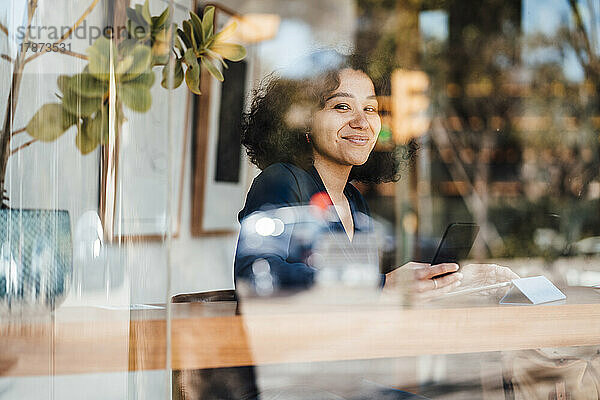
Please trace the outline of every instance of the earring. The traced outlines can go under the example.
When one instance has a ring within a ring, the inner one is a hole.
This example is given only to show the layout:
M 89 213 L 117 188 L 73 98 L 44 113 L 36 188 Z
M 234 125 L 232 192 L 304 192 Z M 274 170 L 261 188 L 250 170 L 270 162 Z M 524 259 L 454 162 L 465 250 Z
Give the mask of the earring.
M 311 143 L 310 142 L 309 134 L 307 132 L 305 135 L 307 143 Z

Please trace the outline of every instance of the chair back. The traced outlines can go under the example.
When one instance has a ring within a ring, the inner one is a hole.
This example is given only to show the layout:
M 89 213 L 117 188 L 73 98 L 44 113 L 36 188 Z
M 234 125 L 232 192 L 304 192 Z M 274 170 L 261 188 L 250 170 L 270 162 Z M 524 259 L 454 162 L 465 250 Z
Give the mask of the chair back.
M 259 399 L 254 366 L 245 366 L 243 367 L 235 367 L 187 370 L 173 370 L 172 380 L 173 384 L 172 388 L 173 400 L 210 399 L 255 400 Z M 237 302 L 238 300 L 235 290 L 220 290 L 207 292 L 180 294 L 172 297 L 172 303 L 198 303 Z M 238 314 L 237 306 L 234 313 Z
M 221 290 L 205 292 L 179 294 L 172 297 L 171 302 L 174 303 L 193 303 L 197 302 L 208 303 L 212 302 L 233 301 L 238 301 L 238 299 L 235 290 L 231 289 L 232 290 Z

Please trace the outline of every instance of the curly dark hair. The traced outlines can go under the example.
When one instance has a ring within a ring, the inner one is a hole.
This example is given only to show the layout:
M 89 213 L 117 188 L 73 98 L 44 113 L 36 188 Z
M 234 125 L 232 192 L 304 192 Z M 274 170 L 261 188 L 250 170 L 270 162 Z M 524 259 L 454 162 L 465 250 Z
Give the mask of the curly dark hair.
M 251 162 L 262 170 L 275 163 L 282 162 L 291 163 L 308 170 L 313 163 L 313 147 L 306 139 L 307 127 L 307 114 L 324 107 L 327 97 L 340 86 L 339 71 L 350 68 L 364 72 L 367 71 L 365 60 L 355 56 L 342 56 L 336 53 L 342 61 L 332 67 L 327 66 L 308 79 L 285 79 L 273 74 L 266 77 L 254 93 L 249 112 L 244 113 L 241 144 L 245 146 Z M 352 168 L 349 179 L 367 183 L 375 183 L 397 181 L 400 177 L 401 164 L 413 157 L 418 148 L 413 140 L 401 153 L 394 151 L 386 152 L 372 151 L 367 161 Z M 387 88 L 375 87 L 376 93 L 380 94 Z

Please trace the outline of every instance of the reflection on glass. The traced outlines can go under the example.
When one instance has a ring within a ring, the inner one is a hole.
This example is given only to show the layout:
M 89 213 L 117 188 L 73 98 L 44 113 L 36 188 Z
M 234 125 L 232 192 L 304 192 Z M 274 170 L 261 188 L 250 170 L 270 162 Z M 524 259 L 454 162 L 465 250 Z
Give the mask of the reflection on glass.
M 379 269 L 380 235 L 370 231 L 373 221 L 366 215 L 358 212 L 355 217 L 357 222 L 356 231 L 351 244 L 344 233 L 330 231 L 331 227 L 337 220 L 337 214 L 334 206 L 323 208 L 316 206 L 291 206 L 256 212 L 243 219 L 237 250 L 237 259 L 242 260 L 253 260 L 248 274 L 244 270 L 238 277 L 249 280 L 258 296 L 274 295 L 277 290 L 285 291 L 294 287 L 297 283 L 285 280 L 281 283 L 281 260 L 292 260 L 301 256 L 308 267 L 317 271 L 314 283 L 320 287 L 334 287 L 338 285 L 352 287 L 374 288 L 381 284 L 381 276 Z M 274 264 L 273 270 L 270 263 Z
M 406 398 L 408 391 L 430 399 L 600 399 L 600 267 L 600 6 L 594 1 L 511 0 L 403 1 L 338 0 L 267 2 L 225 1 L 213 10 L 190 10 L 194 2 L 153 0 L 71 2 L 42 0 L 4 3 L 0 8 L 0 177 L 3 207 L 0 211 L 0 397 L 10 399 L 124 397 L 154 400 L 169 398 Z M 448 280 L 429 266 L 448 223 L 473 222 L 482 227 L 470 253 Z M 516 279 L 543 276 L 568 297 L 564 300 L 543 305 L 499 305 L 499 301 Z M 319 155 L 342 164 L 381 166 L 399 160 L 400 179 L 365 179 L 360 173 L 345 176 L 346 192 L 338 191 Z M 369 151 L 344 151 L 362 146 L 370 133 L 365 120 L 375 125 Z M 62 27 L 75 29 L 53 48 Z M 247 131 L 246 117 L 257 123 L 250 138 Z M 31 37 L 22 37 L 17 30 L 30 26 Z M 256 152 L 245 153 L 239 137 Z M 352 84 L 369 87 L 368 97 Z M 247 203 L 235 222 L 247 189 Z M 263 113 L 254 112 L 262 98 Z M 113 38 L 103 28 L 113 25 Z

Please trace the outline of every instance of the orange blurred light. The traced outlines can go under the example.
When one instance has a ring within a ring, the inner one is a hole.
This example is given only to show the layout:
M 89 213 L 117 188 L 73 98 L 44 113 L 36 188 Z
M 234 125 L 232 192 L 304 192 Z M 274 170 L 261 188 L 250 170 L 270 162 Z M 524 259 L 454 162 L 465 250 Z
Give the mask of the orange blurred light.
M 392 73 L 392 130 L 395 143 L 405 143 L 414 138 L 422 135 L 429 129 L 430 119 L 425 113 L 430 103 L 429 98 L 425 93 L 429 86 L 429 77 L 422 71 L 410 71 L 398 69 Z

